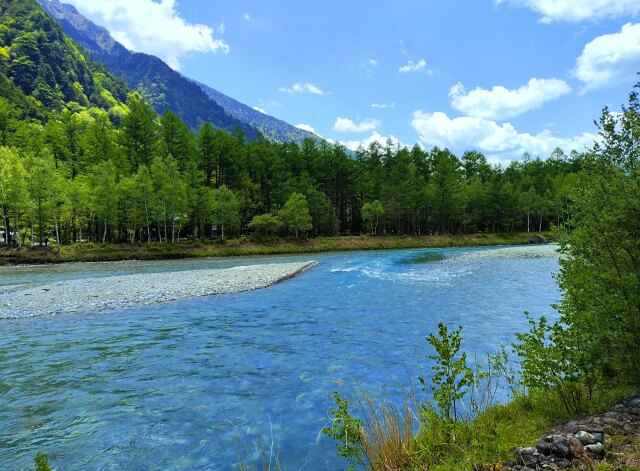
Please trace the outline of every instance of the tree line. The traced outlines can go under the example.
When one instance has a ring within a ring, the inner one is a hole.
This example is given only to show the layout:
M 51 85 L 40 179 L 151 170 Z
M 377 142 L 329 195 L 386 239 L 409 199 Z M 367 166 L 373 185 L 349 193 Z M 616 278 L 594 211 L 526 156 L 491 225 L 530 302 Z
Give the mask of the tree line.
M 0 213 L 3 223 L 3 239 L 6 244 L 40 244 L 48 237 L 62 244 L 84 241 L 109 242 L 173 242 L 180 239 L 225 238 L 250 233 L 268 235 L 401 234 L 414 234 L 537 231 L 567 224 L 571 210 L 570 192 L 582 167 L 584 155 L 573 152 L 568 156 L 558 148 L 545 160 L 528 156 L 505 167 L 490 165 L 483 154 L 471 150 L 458 157 L 449 150 L 436 147 L 428 150 L 375 143 L 351 153 L 343 145 L 307 140 L 302 143 L 275 143 L 261 137 L 249 143 L 240 129 L 229 133 L 204 123 L 194 132 L 169 110 L 159 117 L 137 94 L 130 94 L 121 114 L 71 102 L 44 122 L 24 119 L 10 101 L 0 98 Z

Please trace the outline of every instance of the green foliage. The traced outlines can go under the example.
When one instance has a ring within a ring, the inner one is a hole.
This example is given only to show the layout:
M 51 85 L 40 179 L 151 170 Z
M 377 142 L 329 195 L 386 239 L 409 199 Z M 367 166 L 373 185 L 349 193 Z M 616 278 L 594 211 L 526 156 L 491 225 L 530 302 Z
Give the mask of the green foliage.
M 21 0 L 19 1 L 1 1 L 0 6 L 0 30 L 5 31 L 2 35 L 3 48 L 5 60 L 0 61 L 0 95 L 12 101 L 24 113 L 31 117 L 44 121 L 47 111 L 55 110 L 60 111 L 73 102 L 82 107 L 94 106 L 107 109 L 117 103 L 106 103 L 100 93 L 105 92 L 114 100 L 123 100 L 126 94 L 123 82 L 107 73 L 103 66 L 87 57 L 84 51 L 63 34 L 61 27 L 51 18 L 46 15 L 34 0 Z M 98 83 L 97 74 L 110 77 Z
M 12 232 L 14 240 L 17 245 L 21 246 L 23 242 L 23 226 L 24 222 L 22 218 L 23 214 L 28 210 L 30 204 L 30 200 L 28 196 L 27 173 L 22 162 L 17 153 L 12 149 L 0 147 L 0 214 L 4 223 L 4 233 L 5 243 L 9 243 Z
M 260 235 L 265 236 L 273 235 L 277 232 L 281 225 L 279 218 L 270 214 L 264 214 L 255 216 L 254 216 L 250 223 L 249 222 L 248 228 L 256 232 Z
M 372 202 L 368 202 L 363 205 L 362 210 L 362 216 L 365 220 L 369 221 L 371 233 L 376 235 L 380 219 L 384 214 L 384 208 L 380 200 L 375 200 Z
M 299 238 L 299 231 L 303 231 L 310 230 L 312 227 L 311 217 L 309 213 L 308 205 L 305 196 L 299 193 L 293 193 L 289 198 L 283 208 L 279 211 L 278 215 L 284 226 L 295 233 L 295 237 Z
M 212 223 L 220 227 L 221 238 L 224 239 L 225 235 L 225 227 L 228 231 L 237 230 L 240 224 L 239 215 L 239 210 L 237 198 L 233 192 L 223 185 L 219 188 L 210 191 L 211 199 L 209 203 L 210 207 Z
M 157 121 L 157 115 L 150 106 L 135 95 L 131 94 L 127 103 L 130 111 L 124 117 L 122 121 L 121 132 L 121 143 L 129 162 L 132 173 L 136 171 L 140 165 L 149 165 L 157 149 L 159 142 L 158 138 L 159 128 Z
M 38 453 L 34 459 L 35 465 L 36 465 L 35 470 L 36 471 L 51 471 L 51 469 L 49 465 L 47 456 L 42 452 L 38 452 Z
M 571 218 L 557 231 L 562 257 L 558 281 L 564 293 L 558 307 L 562 318 L 551 326 L 543 316 L 537 323 L 530 317 L 531 331 L 517 335 L 520 342 L 515 348 L 522 358 L 523 382 L 533 390 L 554 391 L 568 411 L 577 412 L 587 407 L 595 390 L 609 387 L 613 383 L 640 385 L 640 366 L 637 361 L 637 353 L 640 348 L 640 237 L 640 207 L 637 196 L 640 192 L 637 151 L 640 133 L 640 103 L 636 90 L 630 94 L 629 104 L 620 115 L 610 113 L 605 107 L 600 122 L 602 144 L 596 144 L 584 161 L 584 171 L 575 182 L 573 178 L 566 177 L 558 195 L 549 199 L 555 204 L 571 206 Z M 561 153 L 555 152 L 551 161 L 561 160 Z
M 363 464 L 362 457 L 362 441 L 361 430 L 362 424 L 360 420 L 351 416 L 348 407 L 348 401 L 337 392 L 333 392 L 333 397 L 338 407 L 329 410 L 333 417 L 330 427 L 323 427 L 322 433 L 337 441 L 338 455 L 347 459 L 350 464 L 348 469 L 352 470 Z
M 440 416 L 446 421 L 458 420 L 460 416 L 459 404 L 474 383 L 474 372 L 467 364 L 467 357 L 466 352 L 460 353 L 462 339 L 461 335 L 462 327 L 450 332 L 446 324 L 438 323 L 438 336 L 432 333 L 426 339 L 436 350 L 437 355 L 428 355 L 428 358 L 437 362 L 432 368 L 435 373 L 431 380 L 434 399 L 437 405 Z M 424 387 L 427 381 L 421 376 L 419 380 Z
M 522 376 L 522 383 L 533 391 L 556 392 L 564 407 L 570 413 L 580 413 L 584 405 L 582 399 L 582 382 L 587 381 L 586 385 L 592 384 L 592 373 L 583 362 L 581 357 L 582 353 L 578 342 L 571 338 L 571 333 L 558 323 L 550 325 L 544 315 L 537 322 L 526 312 L 531 328 L 529 332 L 516 334 L 519 344 L 514 345 L 516 351 L 521 358 Z

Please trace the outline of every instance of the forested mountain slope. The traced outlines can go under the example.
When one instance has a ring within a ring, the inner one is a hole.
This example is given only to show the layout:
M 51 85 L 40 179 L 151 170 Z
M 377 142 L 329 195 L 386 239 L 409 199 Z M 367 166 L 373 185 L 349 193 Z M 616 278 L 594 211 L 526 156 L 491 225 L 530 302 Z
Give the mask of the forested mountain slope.
M 157 57 L 141 53 L 133 53 L 112 38 L 106 29 L 96 25 L 79 13 L 75 7 L 61 3 L 57 0 L 37 0 L 62 25 L 66 33 L 89 50 L 94 58 L 102 62 L 115 74 L 123 78 L 130 87 L 140 92 L 159 114 L 169 109 L 176 113 L 190 128 L 197 128 L 205 121 L 211 122 L 214 126 L 230 131 L 237 127 L 241 128 L 249 140 L 255 140 L 258 130 L 271 141 L 303 143 L 305 138 L 320 139 L 317 135 L 297 128 L 283 121 L 260 112 L 212 88 L 183 76 L 169 67 Z
M 236 118 L 257 128 L 266 138 L 279 142 L 295 142 L 301 144 L 307 137 L 317 141 L 322 139 L 320 136 L 305 130 L 297 128 L 285 122 L 248 106 L 204 84 L 194 81 L 208 96 L 219 104 L 227 113 Z
M 56 0 L 38 0 L 41 6 L 59 22 L 69 36 L 89 50 L 93 58 L 105 64 L 110 71 L 124 80 L 128 86 L 135 90 L 160 114 L 170 110 L 177 114 L 190 128 L 196 129 L 205 122 L 209 122 L 218 128 L 229 131 L 240 127 L 249 141 L 258 138 L 256 129 L 226 113 L 222 107 L 212 100 L 195 84 L 181 76 L 158 58 L 147 54 L 131 52 L 112 38 L 106 29 L 96 25 L 81 15 L 73 6 L 61 3 Z
M 128 90 L 123 81 L 110 74 L 103 65 L 91 59 L 69 38 L 64 34 L 62 28 L 39 7 L 35 0 L 22 0 L 18 1 L 0 0 L 0 95 L 9 101 L 22 116 L 43 120 L 49 111 L 60 110 L 67 104 L 76 104 L 82 107 L 93 106 L 116 113 L 122 112 L 120 106 L 126 99 Z

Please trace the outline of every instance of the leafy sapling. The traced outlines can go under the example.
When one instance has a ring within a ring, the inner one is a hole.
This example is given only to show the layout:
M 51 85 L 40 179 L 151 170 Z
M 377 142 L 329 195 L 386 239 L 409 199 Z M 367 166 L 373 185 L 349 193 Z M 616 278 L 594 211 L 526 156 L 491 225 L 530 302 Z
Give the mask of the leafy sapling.
M 351 416 L 348 410 L 348 401 L 344 398 L 337 391 L 332 394 L 337 405 L 336 409 L 329 409 L 333 417 L 330 427 L 323 427 L 322 433 L 332 438 L 337 442 L 338 450 L 338 455 L 346 458 L 350 465 L 348 469 L 351 471 L 358 467 L 363 465 L 361 442 L 361 433 L 362 425 L 360 420 Z
M 474 381 L 474 372 L 467 364 L 467 353 L 460 354 L 460 350 L 462 339 L 461 335 L 462 327 L 450 332 L 445 324 L 439 323 L 438 336 L 431 334 L 427 337 L 427 341 L 436 349 L 436 355 L 426 356 L 437 363 L 431 368 L 436 372 L 431 381 L 431 388 L 433 392 L 433 397 L 438 407 L 441 418 L 447 422 L 459 420 L 459 404 L 472 386 Z M 421 376 L 419 380 L 426 390 L 426 380 Z

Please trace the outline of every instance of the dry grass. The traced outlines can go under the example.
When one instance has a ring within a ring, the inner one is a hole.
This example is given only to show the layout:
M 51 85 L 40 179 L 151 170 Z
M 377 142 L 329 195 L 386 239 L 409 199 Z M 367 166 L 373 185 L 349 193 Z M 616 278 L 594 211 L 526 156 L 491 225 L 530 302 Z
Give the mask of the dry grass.
M 406 393 L 400 406 L 383 391 L 378 398 L 365 391 L 361 390 L 356 401 L 356 408 L 362 424 L 361 433 L 361 446 L 364 460 L 370 470 L 375 471 L 397 471 L 406 469 L 411 465 L 414 439 L 413 435 L 414 425 L 418 420 L 415 413 L 417 409 L 417 401 L 414 393 Z

